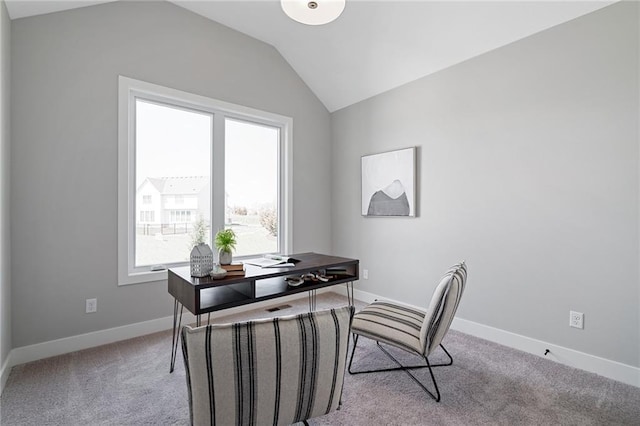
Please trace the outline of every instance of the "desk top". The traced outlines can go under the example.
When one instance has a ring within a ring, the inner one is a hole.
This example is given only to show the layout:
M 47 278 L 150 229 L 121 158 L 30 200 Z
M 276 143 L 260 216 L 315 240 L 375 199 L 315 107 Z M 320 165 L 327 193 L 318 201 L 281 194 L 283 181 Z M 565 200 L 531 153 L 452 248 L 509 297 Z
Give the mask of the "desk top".
M 190 283 L 194 286 L 200 286 L 209 287 L 221 285 L 226 285 L 251 280 L 259 280 L 268 278 L 292 275 L 298 275 L 313 271 L 330 268 L 335 268 L 350 265 L 359 264 L 358 260 L 354 259 L 308 252 L 308 253 L 291 254 L 287 256 L 299 261 L 294 266 L 290 267 L 273 267 L 265 268 L 245 263 L 245 276 L 230 276 L 220 279 L 214 279 L 209 276 L 201 277 L 191 277 L 189 266 L 174 268 L 170 268 L 170 271 L 177 275 L 185 281 Z

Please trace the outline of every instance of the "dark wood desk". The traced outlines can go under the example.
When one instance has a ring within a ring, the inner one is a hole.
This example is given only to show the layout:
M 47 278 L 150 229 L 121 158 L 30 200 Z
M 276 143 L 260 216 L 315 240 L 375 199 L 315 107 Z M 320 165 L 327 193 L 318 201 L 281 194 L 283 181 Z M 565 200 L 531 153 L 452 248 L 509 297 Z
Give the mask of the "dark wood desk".
M 200 315 L 234 307 L 268 300 L 308 291 L 310 311 L 315 309 L 315 297 L 317 289 L 346 283 L 349 300 L 349 304 L 353 304 L 353 282 L 359 279 L 359 260 L 314 253 L 300 253 L 289 256 L 299 261 L 292 267 L 266 268 L 245 264 L 245 276 L 231 276 L 215 280 L 210 277 L 191 277 L 189 266 L 168 269 L 168 291 L 174 298 L 174 314 L 172 351 L 170 373 L 174 367 L 184 306 L 197 317 L 197 325 L 200 325 Z M 291 275 L 301 275 L 312 272 L 320 272 L 332 268 L 339 268 L 345 271 L 326 282 L 306 280 L 303 284 L 293 287 L 287 284 L 285 277 Z

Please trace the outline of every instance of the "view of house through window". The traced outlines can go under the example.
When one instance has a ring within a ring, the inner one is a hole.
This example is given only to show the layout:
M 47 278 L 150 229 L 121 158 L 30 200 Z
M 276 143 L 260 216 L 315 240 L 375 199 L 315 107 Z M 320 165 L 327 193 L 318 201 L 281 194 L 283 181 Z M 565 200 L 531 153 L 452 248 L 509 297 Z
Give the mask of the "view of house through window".
M 271 253 L 287 253 L 291 248 L 292 211 L 291 199 L 292 179 L 291 175 L 292 149 L 291 118 L 157 85 L 119 76 L 118 201 L 118 285 L 166 280 L 166 268 L 188 266 L 193 245 L 201 241 L 207 243 L 218 254 L 212 242 L 216 232 L 225 228 L 235 231 L 237 242 L 233 255 L 236 260 Z
M 235 254 L 241 256 L 278 252 L 278 163 L 280 132 L 279 128 L 226 118 L 225 123 L 225 226 L 234 229 L 238 241 Z
M 136 98 L 135 155 L 136 186 L 135 205 L 136 212 L 135 253 L 135 268 L 161 264 L 173 264 L 187 261 L 198 231 L 205 230 L 205 242 L 211 245 L 212 230 L 211 191 L 211 151 L 213 144 L 213 114 Z M 225 212 L 224 227 L 233 229 L 237 236 L 236 256 L 256 255 L 278 251 L 278 226 L 279 150 L 280 128 L 235 119 L 225 118 L 224 123 Z
M 136 185 L 135 206 L 136 210 L 135 267 L 188 261 L 196 221 L 203 221 L 209 228 L 211 220 L 211 150 L 213 115 L 144 100 L 138 98 L 135 105 L 136 111 L 135 131 Z

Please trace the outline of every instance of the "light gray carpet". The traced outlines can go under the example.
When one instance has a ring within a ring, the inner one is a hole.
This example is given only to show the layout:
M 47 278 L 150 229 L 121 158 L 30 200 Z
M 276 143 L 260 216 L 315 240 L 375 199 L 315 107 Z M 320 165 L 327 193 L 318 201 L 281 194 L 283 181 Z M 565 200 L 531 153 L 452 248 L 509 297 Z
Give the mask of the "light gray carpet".
M 402 372 L 367 374 L 346 377 L 341 410 L 309 422 L 313 425 L 632 425 L 640 425 L 640 389 L 460 333 L 451 330 L 443 342 L 454 358 L 453 366 L 434 369 L 443 398 L 437 404 Z M 172 331 L 168 331 L 21 365 L 13 368 L 0 401 L 0 425 L 186 425 L 189 420 L 185 376 L 180 351 L 174 374 L 168 374 Z M 372 342 L 360 339 L 353 367 L 368 368 L 392 365 Z M 318 309 L 345 304 L 345 299 L 331 293 L 318 296 Z M 224 318 L 228 321 L 244 318 L 251 319 L 274 315 L 261 310 Z M 306 299 L 302 299 L 294 306 L 276 313 L 284 315 L 301 312 L 307 309 Z M 428 369 L 415 371 L 429 385 Z M 393 351 L 396 355 L 407 358 L 401 351 Z

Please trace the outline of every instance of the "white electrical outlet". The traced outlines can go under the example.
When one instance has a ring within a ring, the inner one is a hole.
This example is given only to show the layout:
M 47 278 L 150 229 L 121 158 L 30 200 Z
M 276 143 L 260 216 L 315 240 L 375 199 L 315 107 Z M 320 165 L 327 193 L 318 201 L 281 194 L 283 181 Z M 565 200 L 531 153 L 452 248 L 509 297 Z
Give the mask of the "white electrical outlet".
M 368 279 L 369 272 L 368 269 L 363 269 L 363 279 Z
M 86 313 L 95 313 L 97 310 L 97 299 L 95 298 L 91 299 L 86 299 Z
M 576 328 L 583 329 L 584 314 L 580 312 L 570 311 L 570 320 L 569 325 L 572 327 Z

